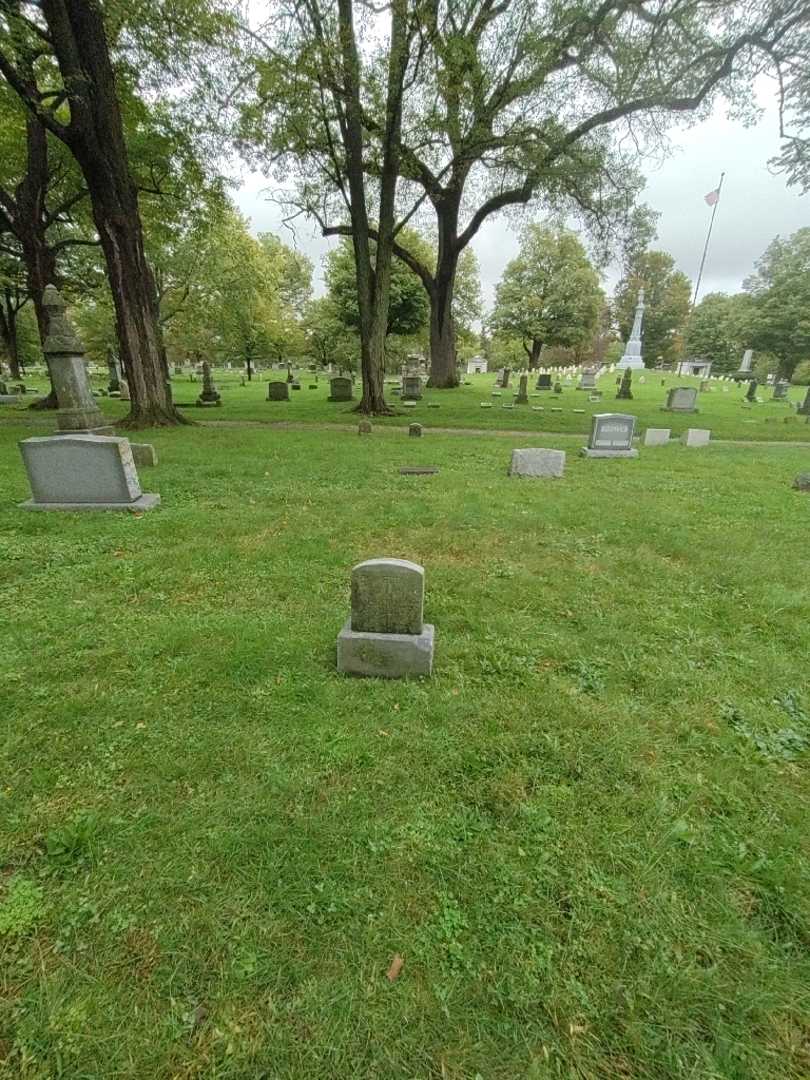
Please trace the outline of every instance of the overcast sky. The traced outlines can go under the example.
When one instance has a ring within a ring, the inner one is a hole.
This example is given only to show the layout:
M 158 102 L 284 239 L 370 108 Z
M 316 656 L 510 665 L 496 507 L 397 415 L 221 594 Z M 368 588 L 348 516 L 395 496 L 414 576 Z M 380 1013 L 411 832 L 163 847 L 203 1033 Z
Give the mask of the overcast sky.
M 717 186 L 721 172 L 726 172 L 700 292 L 737 291 L 774 235 L 788 235 L 810 222 L 810 202 L 785 185 L 783 177 L 770 173 L 767 163 L 779 150 L 778 121 L 772 82 L 764 81 L 758 88 L 758 100 L 765 113 L 755 126 L 747 128 L 740 122 L 728 119 L 722 102 L 707 120 L 691 129 L 673 132 L 673 152 L 660 166 L 647 168 L 647 186 L 642 199 L 660 213 L 655 247 L 669 251 L 694 284 L 711 213 L 703 197 Z M 517 227 L 502 217 L 495 217 L 484 225 L 472 243 L 479 260 L 485 304 L 490 307 L 493 289 L 507 262 L 515 256 L 518 246 Z M 235 198 L 254 231 L 274 231 L 289 244 L 294 238 L 282 227 L 280 211 L 267 197 L 268 180 L 258 175 L 245 174 Z M 316 291 L 320 291 L 320 259 L 332 242 L 321 238 L 316 231 L 298 223 L 293 244 L 310 256 L 316 267 Z M 608 273 L 604 284 L 610 291 L 615 283 L 615 273 Z

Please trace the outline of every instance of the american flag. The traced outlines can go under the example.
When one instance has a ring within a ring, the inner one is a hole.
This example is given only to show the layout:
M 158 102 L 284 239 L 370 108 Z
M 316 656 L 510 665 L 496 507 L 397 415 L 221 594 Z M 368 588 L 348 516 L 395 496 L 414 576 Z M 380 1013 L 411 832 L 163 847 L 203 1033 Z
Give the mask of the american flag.
M 705 202 L 710 206 L 714 206 L 718 202 L 719 198 L 719 188 L 713 190 L 704 196 Z

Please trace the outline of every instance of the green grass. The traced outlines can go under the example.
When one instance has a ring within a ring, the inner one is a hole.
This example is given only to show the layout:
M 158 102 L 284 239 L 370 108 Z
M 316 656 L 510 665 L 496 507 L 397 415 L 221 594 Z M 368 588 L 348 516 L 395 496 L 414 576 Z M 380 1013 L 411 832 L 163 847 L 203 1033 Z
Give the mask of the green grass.
M 806 450 L 787 447 L 656 448 L 631 461 L 569 460 L 563 481 L 522 481 L 504 476 L 515 437 L 406 436 L 397 432 L 200 428 L 154 432 L 161 465 L 141 473 L 144 489 L 161 492 L 163 507 L 144 516 L 25 514 L 14 507 L 28 492 L 15 442 L 24 429 L 0 428 L 0 703 L 0 1078 L 37 1078 L 291 1078 L 776 1080 L 810 1075 L 810 851 L 808 847 L 808 496 L 790 490 L 792 476 L 807 469 Z M 349 680 L 334 672 L 334 641 L 348 610 L 351 564 L 378 554 L 413 558 L 427 567 L 426 616 L 437 630 L 435 678 L 410 683 Z M 402 464 L 438 464 L 436 477 L 399 477 Z M 398 980 L 385 979 L 395 953 L 405 960 Z
M 469 384 L 452 391 L 425 390 L 423 400 L 408 410 L 385 388 L 398 415 L 376 421 L 384 426 L 400 426 L 414 420 L 431 427 L 502 429 L 569 434 L 588 434 L 591 414 L 608 411 L 630 412 L 638 417 L 638 428 L 669 426 L 676 436 L 689 427 L 710 427 L 714 438 L 753 441 L 810 441 L 810 425 L 785 402 L 772 402 L 770 387 L 759 388 L 764 403 L 747 408 L 743 404 L 747 384 L 712 383 L 712 391 L 698 395 L 699 414 L 690 415 L 661 412 L 669 387 L 700 384 L 696 378 L 646 372 L 644 385 L 634 377 L 632 401 L 616 401 L 616 376 L 605 375 L 598 381 L 604 395 L 601 404 L 588 402 L 588 393 L 567 386 L 560 397 L 546 391 L 530 398 L 530 405 L 504 409 L 503 404 L 512 402 L 517 380 L 499 397 L 492 397 L 495 375 L 468 376 Z M 222 370 L 214 374 L 224 404 L 216 409 L 187 409 L 190 418 L 214 421 L 282 421 L 344 424 L 357 422 L 351 405 L 328 402 L 329 382 L 324 375 L 319 376 L 317 390 L 308 389 L 315 379 L 302 372 L 300 391 L 290 391 L 290 402 L 267 402 L 267 381 L 287 378 L 284 372 L 264 372 L 251 383 L 241 386 L 239 374 Z M 201 391 L 201 381 L 192 382 L 187 376 L 173 378 L 174 400 L 193 404 Z M 124 402 L 100 398 L 101 408 L 112 418 L 121 418 L 128 409 Z M 788 393 L 792 405 L 803 401 L 806 388 L 793 386 Z M 4 416 L 19 416 L 25 411 L 14 407 L 0 407 L 0 422 Z M 493 408 L 481 408 L 481 402 L 493 403 Z M 534 412 L 531 406 L 543 406 L 544 412 Z M 98 387 L 106 386 L 106 380 L 95 380 Z M 531 391 L 536 379 L 529 380 Z

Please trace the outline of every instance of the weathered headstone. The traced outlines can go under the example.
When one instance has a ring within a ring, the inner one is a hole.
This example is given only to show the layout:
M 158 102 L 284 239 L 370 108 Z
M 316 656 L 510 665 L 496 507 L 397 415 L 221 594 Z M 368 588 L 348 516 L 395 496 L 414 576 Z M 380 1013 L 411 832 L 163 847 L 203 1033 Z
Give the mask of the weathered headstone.
M 688 447 L 702 447 L 708 445 L 710 441 L 711 433 L 710 429 L 700 429 L 688 428 L 681 436 L 681 443 Z
M 423 429 L 421 424 L 415 422 L 410 424 L 408 429 L 409 437 L 422 437 Z
M 801 473 L 794 480 L 792 487 L 796 490 L 804 492 L 810 492 L 810 473 Z
M 31 438 L 21 441 L 20 446 L 33 498 L 22 504 L 22 508 L 33 510 L 148 510 L 160 503 L 160 495 L 141 492 L 130 444 L 127 439 L 89 434 L 60 434 L 55 436 Z
M 753 403 L 757 397 L 757 391 L 758 383 L 756 379 L 752 379 L 749 383 L 749 386 L 745 396 L 746 400 Z
M 120 391 L 120 383 L 121 373 L 118 359 L 113 347 L 108 347 L 107 354 L 107 362 L 109 379 L 107 389 L 109 394 L 118 394 Z
M 119 396 L 122 401 L 130 401 L 131 399 L 130 390 L 128 380 L 122 377 L 119 381 L 120 389 Z
M 366 419 L 364 419 L 359 422 L 358 427 L 358 435 L 368 435 L 372 433 L 372 425 L 370 421 Z
M 624 370 L 618 390 L 616 394 L 616 399 L 627 400 L 632 400 L 633 396 L 631 387 L 632 375 L 632 368 L 627 366 Z
M 278 381 L 273 381 L 268 383 L 268 390 L 267 401 L 289 401 L 289 386 L 286 382 Z
M 401 399 L 403 402 L 408 401 L 417 401 L 422 399 L 422 378 L 418 375 L 408 375 L 403 376 L 402 384 Z
M 606 413 L 592 415 L 592 426 L 588 444 L 581 452 L 584 456 L 598 458 L 607 457 L 638 458 L 638 452 L 632 445 L 636 419 L 632 414 Z
M 157 466 L 158 462 L 157 454 L 153 444 L 143 443 L 135 443 L 130 441 L 130 448 L 136 468 Z
M 355 566 L 352 571 L 351 592 L 351 615 L 337 638 L 337 665 L 339 671 L 353 675 L 398 678 L 431 674 L 434 644 L 434 627 L 423 622 L 424 588 L 424 571 L 422 567 L 409 561 L 396 559 L 372 559 Z
M 645 432 L 644 443 L 644 447 L 665 445 L 670 441 L 671 429 L 651 428 L 647 428 Z
M 808 387 L 802 404 L 797 407 L 797 414 L 810 416 L 810 387 Z
M 47 333 L 43 347 L 58 405 L 57 423 L 59 432 L 78 432 L 98 434 L 112 434 L 113 427 L 106 423 L 92 395 L 85 361 L 84 348 L 66 314 L 67 305 L 55 287 L 49 284 L 43 292 L 43 305 L 47 327 Z
M 513 449 L 508 475 L 526 477 L 552 477 L 557 478 L 563 476 L 566 456 L 564 451 L 540 448 Z
M 330 379 L 330 394 L 327 400 L 331 402 L 343 402 L 353 400 L 353 386 L 351 378 L 341 376 L 337 376 Z
M 786 400 L 788 395 L 789 383 L 784 380 L 777 380 L 774 384 L 773 388 L 772 399 L 776 401 L 781 400 Z
M 553 390 L 555 394 L 559 395 L 563 393 L 563 388 L 559 380 L 554 383 Z
M 692 387 L 676 387 L 669 390 L 667 396 L 666 403 L 662 408 L 663 411 L 694 413 L 699 412 L 696 405 L 698 392 L 696 388 Z
M 524 374 L 520 376 L 518 392 L 515 398 L 515 404 L 529 404 L 528 393 L 528 376 Z
M 207 360 L 202 363 L 203 377 L 203 387 L 197 401 L 197 405 L 202 407 L 221 406 L 221 398 L 214 384 L 210 365 Z
M 592 390 L 596 388 L 596 373 L 591 369 L 585 369 L 581 374 L 577 390 Z

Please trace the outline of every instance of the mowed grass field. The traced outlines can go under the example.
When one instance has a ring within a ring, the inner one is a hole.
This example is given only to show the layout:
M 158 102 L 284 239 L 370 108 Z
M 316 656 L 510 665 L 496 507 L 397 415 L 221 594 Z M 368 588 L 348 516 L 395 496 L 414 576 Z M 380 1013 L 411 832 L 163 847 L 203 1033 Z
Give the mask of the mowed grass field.
M 808 451 L 792 447 L 660 447 L 631 462 L 570 458 L 562 481 L 507 479 L 510 450 L 532 439 L 373 432 L 202 427 L 151 432 L 161 464 L 140 473 L 144 490 L 161 492 L 163 507 L 144 516 L 25 514 L 14 505 L 29 495 L 16 440 L 42 429 L 8 425 L 0 430 L 0 1070 L 3 1080 L 130 1078 L 497 1080 L 560 1078 L 672 1080 L 789 1080 L 810 1076 L 809 593 L 810 496 L 791 490 L 793 476 L 808 469 Z M 335 673 L 335 638 L 348 611 L 350 566 L 379 554 L 414 559 L 427 568 L 426 616 L 438 633 L 434 679 L 406 683 L 347 679 Z M 437 464 L 437 476 L 400 477 L 399 466 Z M 303 389 L 289 410 L 326 411 Z M 540 443 L 572 450 L 570 438 Z
M 467 376 L 468 384 L 451 391 L 425 389 L 423 399 L 412 408 L 405 408 L 386 385 L 387 398 L 397 415 L 374 421 L 381 426 L 399 426 L 416 420 L 427 427 L 588 434 L 591 416 L 594 412 L 619 411 L 637 415 L 639 432 L 648 427 L 670 427 L 676 436 L 689 427 L 710 427 L 714 438 L 750 441 L 810 441 L 810 428 L 806 417 L 795 414 L 794 406 L 804 400 L 806 387 L 790 387 L 788 402 L 771 402 L 772 388 L 763 386 L 758 389 L 762 404 L 743 405 L 747 384 L 711 382 L 712 390 L 699 394 L 697 415 L 662 412 L 668 389 L 677 386 L 699 386 L 699 379 L 647 371 L 643 385 L 634 374 L 632 401 L 616 400 L 616 375 L 604 375 L 597 381 L 604 398 L 600 403 L 588 402 L 589 393 L 565 385 L 562 395 L 534 391 L 536 376 L 529 379 L 530 404 L 505 409 L 503 404 L 512 404 L 518 380 L 513 373 L 509 388 L 493 398 L 495 375 Z M 286 379 L 286 372 L 264 371 L 243 387 L 237 372 L 218 370 L 213 374 L 222 398 L 222 407 L 184 410 L 191 419 L 210 421 L 278 421 L 349 424 L 358 422 L 351 404 L 329 402 L 329 378 L 301 372 L 301 391 L 290 391 L 290 402 L 267 402 L 267 382 Z M 193 406 L 202 388 L 201 378 L 173 377 L 173 395 L 177 402 Z M 124 402 L 103 398 L 98 400 L 103 411 L 113 419 L 124 417 L 128 407 Z M 0 406 L 0 417 L 26 418 L 25 407 Z M 32 384 L 44 388 L 44 379 L 32 379 Z M 106 387 L 106 380 L 94 379 L 97 388 Z M 53 423 L 39 414 L 43 423 Z M 493 407 L 481 408 L 482 402 Z

